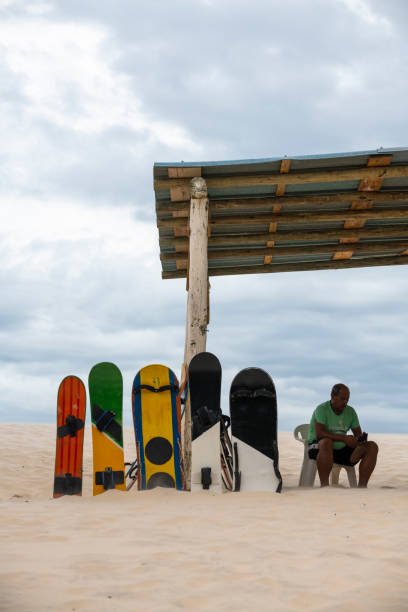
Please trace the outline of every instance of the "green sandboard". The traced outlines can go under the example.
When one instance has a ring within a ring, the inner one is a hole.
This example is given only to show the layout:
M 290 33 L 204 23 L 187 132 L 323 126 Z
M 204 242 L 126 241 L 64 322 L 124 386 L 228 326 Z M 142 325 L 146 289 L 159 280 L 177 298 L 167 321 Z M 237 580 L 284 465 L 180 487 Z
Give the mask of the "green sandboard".
M 121 372 L 113 363 L 104 362 L 96 365 L 91 369 L 89 376 L 89 393 L 91 409 L 93 453 L 93 494 L 96 495 L 110 489 L 116 488 L 122 490 L 126 490 L 124 474 L 123 434 L 122 420 L 123 384 Z

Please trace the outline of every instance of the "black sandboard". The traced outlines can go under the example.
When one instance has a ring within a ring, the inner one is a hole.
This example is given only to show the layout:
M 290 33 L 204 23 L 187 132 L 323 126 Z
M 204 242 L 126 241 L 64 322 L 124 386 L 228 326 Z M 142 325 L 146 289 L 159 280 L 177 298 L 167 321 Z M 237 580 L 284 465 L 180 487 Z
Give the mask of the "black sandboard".
M 220 403 L 222 370 L 221 365 L 217 357 L 211 353 L 207 352 L 200 352 L 191 359 L 189 366 L 188 379 L 191 409 L 192 429 L 192 441 L 206 431 L 221 419 L 221 410 Z
M 275 386 L 272 379 L 267 372 L 259 368 L 250 367 L 243 370 L 236 375 L 231 384 L 230 397 L 231 436 L 241 441 L 270 458 L 273 462 L 275 474 L 280 483 L 280 491 L 282 479 L 279 470 L 279 457 L 277 439 L 277 403 Z

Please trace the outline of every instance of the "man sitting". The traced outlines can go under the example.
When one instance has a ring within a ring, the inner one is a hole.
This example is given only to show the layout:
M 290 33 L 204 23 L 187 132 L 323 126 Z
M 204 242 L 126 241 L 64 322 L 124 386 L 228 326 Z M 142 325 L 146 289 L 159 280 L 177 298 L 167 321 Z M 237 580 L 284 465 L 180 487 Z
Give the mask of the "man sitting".
M 347 466 L 352 466 L 360 462 L 358 487 L 366 487 L 370 477 L 376 465 L 378 446 L 374 441 L 367 441 L 367 434 L 363 434 L 356 411 L 348 404 L 350 393 L 349 388 L 341 382 L 332 387 L 330 400 L 318 405 L 314 411 L 310 422 L 308 440 L 308 453 L 310 459 L 316 460 L 320 481 L 322 487 L 329 485 L 329 476 L 334 463 Z M 350 429 L 354 435 L 347 435 Z

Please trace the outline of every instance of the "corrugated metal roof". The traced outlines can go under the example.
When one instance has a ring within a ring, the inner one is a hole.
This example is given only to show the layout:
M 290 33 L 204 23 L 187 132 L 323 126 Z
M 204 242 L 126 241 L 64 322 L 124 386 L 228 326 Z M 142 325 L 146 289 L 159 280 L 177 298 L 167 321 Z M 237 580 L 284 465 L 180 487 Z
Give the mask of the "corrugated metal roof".
M 398 148 L 359 152 L 235 161 L 159 163 L 154 164 L 154 184 L 163 278 L 185 277 L 187 273 L 188 251 L 188 221 L 191 177 L 201 176 L 207 182 L 209 203 L 209 229 L 208 254 L 210 275 L 237 274 L 403 264 L 408 263 L 408 149 Z

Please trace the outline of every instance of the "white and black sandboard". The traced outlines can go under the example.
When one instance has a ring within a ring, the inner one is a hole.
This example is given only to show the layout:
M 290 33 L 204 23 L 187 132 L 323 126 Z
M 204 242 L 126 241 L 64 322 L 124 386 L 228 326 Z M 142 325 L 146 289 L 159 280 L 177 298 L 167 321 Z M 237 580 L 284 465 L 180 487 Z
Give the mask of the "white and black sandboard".
M 275 386 L 269 374 L 260 368 L 247 368 L 238 373 L 231 384 L 230 395 L 231 437 L 233 450 L 234 468 L 234 490 L 249 491 L 268 491 L 281 492 L 282 486 L 282 480 L 279 470 L 279 459 L 277 439 L 277 404 Z
M 189 364 L 188 381 L 191 411 L 192 427 L 191 489 L 192 491 L 199 490 L 209 490 L 215 492 L 222 492 L 220 445 L 220 434 L 221 412 L 220 402 L 221 388 L 221 364 L 216 356 L 208 352 L 202 352 L 194 356 Z

